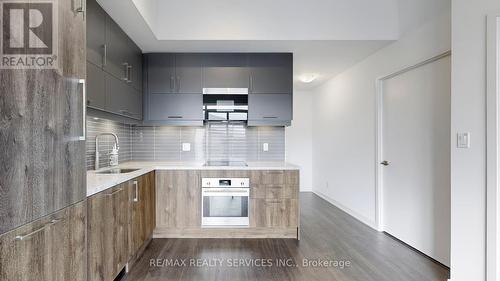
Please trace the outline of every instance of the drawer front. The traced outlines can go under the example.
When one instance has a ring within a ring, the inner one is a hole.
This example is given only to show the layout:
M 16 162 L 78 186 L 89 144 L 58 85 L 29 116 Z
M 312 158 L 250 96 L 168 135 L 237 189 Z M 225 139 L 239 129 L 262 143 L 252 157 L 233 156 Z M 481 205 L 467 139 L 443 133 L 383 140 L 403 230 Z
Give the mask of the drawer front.
M 298 224 L 298 199 L 266 199 L 266 226 L 273 228 L 285 228 L 296 227 Z
M 266 198 L 266 186 L 264 185 L 256 184 L 252 184 L 251 182 L 250 194 L 250 198 Z

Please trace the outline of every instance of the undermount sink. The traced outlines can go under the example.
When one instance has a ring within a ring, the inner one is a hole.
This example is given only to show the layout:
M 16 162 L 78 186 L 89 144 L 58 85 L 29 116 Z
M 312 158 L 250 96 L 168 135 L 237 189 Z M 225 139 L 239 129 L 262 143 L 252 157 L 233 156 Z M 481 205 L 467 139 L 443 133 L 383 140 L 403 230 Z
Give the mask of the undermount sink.
M 130 169 L 132 168 L 127 169 L 117 168 L 112 168 L 114 169 L 103 170 L 105 171 L 96 172 L 96 174 L 120 174 L 129 173 L 140 170 L 138 169 Z

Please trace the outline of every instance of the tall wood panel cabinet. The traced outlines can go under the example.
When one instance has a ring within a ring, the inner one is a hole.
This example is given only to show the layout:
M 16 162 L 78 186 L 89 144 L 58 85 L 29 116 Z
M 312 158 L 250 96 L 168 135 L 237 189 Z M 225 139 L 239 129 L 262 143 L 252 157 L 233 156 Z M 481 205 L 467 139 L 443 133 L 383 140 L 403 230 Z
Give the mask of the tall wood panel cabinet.
M 85 155 L 84 84 L 86 72 L 85 23 L 85 0 L 82 7 L 75 1 L 56 1 L 57 6 L 57 23 L 50 28 L 37 30 L 42 33 L 48 32 L 58 35 L 58 40 L 52 47 L 52 52 L 57 51 L 57 56 L 52 66 L 44 69 L 25 68 L 0 69 L 0 119 L 3 123 L 0 127 L 0 158 L 2 162 L 0 169 L 0 234 L 25 224 L 85 199 L 86 195 L 86 180 Z M 25 48 L 18 51 L 23 55 L 32 56 L 30 49 Z
M 17 281 L 29 281 L 33 280 L 42 281 L 87 281 L 86 257 L 86 200 L 44 217 L 0 236 L 0 280 Z

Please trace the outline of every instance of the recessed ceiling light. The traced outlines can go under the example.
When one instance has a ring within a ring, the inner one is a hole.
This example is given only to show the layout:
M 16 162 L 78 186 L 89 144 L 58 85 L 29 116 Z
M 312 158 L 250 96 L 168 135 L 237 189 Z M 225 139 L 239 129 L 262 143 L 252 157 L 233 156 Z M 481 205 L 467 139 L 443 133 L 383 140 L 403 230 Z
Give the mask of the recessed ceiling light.
M 308 74 L 304 74 L 300 76 L 299 75 L 299 80 L 304 83 L 310 83 L 317 79 L 318 75 L 314 73 L 310 73 Z
M 93 117 L 93 120 L 99 120 L 99 118 L 95 117 Z

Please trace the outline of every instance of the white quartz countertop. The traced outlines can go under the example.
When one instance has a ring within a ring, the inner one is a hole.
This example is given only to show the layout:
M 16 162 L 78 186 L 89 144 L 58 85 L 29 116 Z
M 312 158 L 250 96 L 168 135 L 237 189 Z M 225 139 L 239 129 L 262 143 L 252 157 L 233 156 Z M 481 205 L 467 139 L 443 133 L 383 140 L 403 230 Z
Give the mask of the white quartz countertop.
M 87 196 L 90 196 L 122 183 L 140 176 L 155 170 L 299 170 L 300 168 L 296 165 L 285 162 L 247 162 L 247 166 L 204 166 L 203 163 L 195 162 L 139 162 L 134 161 L 130 162 L 125 162 L 114 168 L 128 168 L 139 169 L 133 172 L 120 174 L 98 174 L 97 172 L 105 170 L 110 168 L 102 169 L 98 171 L 87 171 Z

